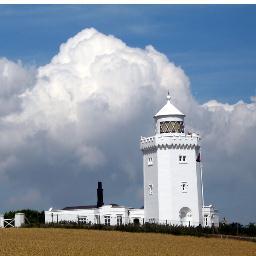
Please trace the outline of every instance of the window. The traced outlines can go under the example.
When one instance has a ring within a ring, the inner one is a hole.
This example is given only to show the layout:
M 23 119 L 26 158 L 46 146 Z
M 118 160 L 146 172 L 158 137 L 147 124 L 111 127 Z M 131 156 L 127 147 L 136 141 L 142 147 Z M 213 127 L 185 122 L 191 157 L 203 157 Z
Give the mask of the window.
M 110 216 L 104 216 L 105 224 L 105 225 L 110 226 Z
M 160 122 L 160 133 L 184 133 L 184 123 L 181 121 L 163 121 L 165 122 Z
M 117 217 L 117 225 L 122 225 L 122 217 L 123 216 L 119 215 Z
M 181 192 L 183 193 L 187 193 L 188 189 L 188 185 L 187 182 L 182 182 L 181 185 Z
M 78 218 L 78 222 L 81 224 L 87 224 L 88 223 L 87 218 L 87 216 L 79 216 Z
M 150 157 L 148 159 L 148 166 L 152 166 L 153 164 L 153 159 L 154 158 Z
M 100 215 L 95 215 L 96 223 L 96 224 L 100 224 Z
M 208 215 L 204 215 L 205 225 L 206 227 L 208 224 Z
M 149 195 L 152 195 L 153 193 L 153 184 L 149 184 Z
M 187 163 L 187 160 L 186 155 L 179 155 L 179 163 Z

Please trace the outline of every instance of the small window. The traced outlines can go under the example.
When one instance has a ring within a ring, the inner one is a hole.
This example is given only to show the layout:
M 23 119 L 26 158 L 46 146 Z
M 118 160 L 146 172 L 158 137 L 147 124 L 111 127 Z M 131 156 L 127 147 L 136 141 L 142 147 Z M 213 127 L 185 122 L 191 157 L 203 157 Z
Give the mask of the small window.
M 206 227 L 208 224 L 208 215 L 204 215 L 205 223 Z
M 181 185 L 181 192 L 183 193 L 187 193 L 188 189 L 188 185 L 187 182 L 182 182 Z
M 87 216 L 79 216 L 78 219 L 79 223 L 82 224 L 87 224 L 88 223 Z
M 122 217 L 123 216 L 119 215 L 117 217 L 117 224 L 118 226 L 122 225 Z
M 153 164 L 153 157 L 149 157 L 148 160 L 148 166 L 152 166 Z
M 100 224 L 100 215 L 95 215 L 96 223 L 96 224 Z
M 187 163 L 187 160 L 186 155 L 179 155 L 179 163 Z
M 110 226 L 110 216 L 104 216 L 105 224 L 105 225 Z
M 149 184 L 149 195 L 153 195 L 153 184 Z

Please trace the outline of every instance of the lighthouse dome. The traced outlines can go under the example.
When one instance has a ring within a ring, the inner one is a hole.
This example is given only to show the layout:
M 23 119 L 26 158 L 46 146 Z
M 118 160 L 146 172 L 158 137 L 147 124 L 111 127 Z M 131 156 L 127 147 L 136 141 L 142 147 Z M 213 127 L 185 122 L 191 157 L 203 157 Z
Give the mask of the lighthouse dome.
M 184 119 L 185 115 L 177 108 L 171 103 L 171 98 L 168 92 L 167 98 L 167 102 L 157 113 L 154 117 L 156 124 L 156 133 L 184 133 Z

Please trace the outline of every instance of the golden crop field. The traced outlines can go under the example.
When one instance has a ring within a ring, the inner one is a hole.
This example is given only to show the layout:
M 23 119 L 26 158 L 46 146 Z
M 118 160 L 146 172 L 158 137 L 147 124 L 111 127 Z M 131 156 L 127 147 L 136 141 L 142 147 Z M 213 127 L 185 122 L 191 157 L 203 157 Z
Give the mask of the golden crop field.
M 201 238 L 186 236 L 177 236 L 161 234 L 139 233 L 125 233 L 114 231 L 102 231 L 70 229 L 31 229 L 26 228 L 16 229 L 0 229 L 0 256 L 8 255 L 13 256 L 36 256 L 45 255 L 49 256 L 54 255 L 54 256 L 93 255 L 99 255 L 103 256 L 108 255 L 174 255 L 180 256 L 187 255 L 193 256 L 228 255 L 236 256 L 237 255 L 245 256 L 256 255 L 256 243 L 243 241 L 225 239 L 207 238 Z

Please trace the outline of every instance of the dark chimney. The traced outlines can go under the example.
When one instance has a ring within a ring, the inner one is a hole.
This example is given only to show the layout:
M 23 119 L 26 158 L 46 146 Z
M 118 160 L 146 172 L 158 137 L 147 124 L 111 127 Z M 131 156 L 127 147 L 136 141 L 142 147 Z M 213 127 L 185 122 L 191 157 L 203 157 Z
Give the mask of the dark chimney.
M 100 207 L 104 205 L 103 199 L 103 195 L 102 182 L 98 182 L 97 195 L 97 207 Z

